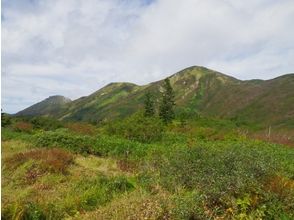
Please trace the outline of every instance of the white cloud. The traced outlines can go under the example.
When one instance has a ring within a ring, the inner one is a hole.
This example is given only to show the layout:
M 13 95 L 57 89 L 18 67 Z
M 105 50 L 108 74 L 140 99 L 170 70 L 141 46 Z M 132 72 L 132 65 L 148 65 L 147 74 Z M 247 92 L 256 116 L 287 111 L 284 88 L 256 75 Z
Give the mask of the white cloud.
M 291 23 L 294 19 L 294 2 L 290 0 L 273 1 L 265 0 L 251 0 L 247 1 L 237 0 L 169 0 L 145 1 L 135 0 L 131 1 L 121 0 L 45 0 L 41 1 L 21 0 L 3 0 L 2 7 L 2 83 L 3 110 L 10 112 L 14 112 L 43 99 L 50 95 L 59 94 L 74 98 L 88 94 L 113 81 L 127 81 L 142 84 L 157 80 L 188 66 L 195 65 L 206 66 L 242 79 L 259 78 L 268 79 L 284 73 L 293 72 L 294 48 L 294 30 Z

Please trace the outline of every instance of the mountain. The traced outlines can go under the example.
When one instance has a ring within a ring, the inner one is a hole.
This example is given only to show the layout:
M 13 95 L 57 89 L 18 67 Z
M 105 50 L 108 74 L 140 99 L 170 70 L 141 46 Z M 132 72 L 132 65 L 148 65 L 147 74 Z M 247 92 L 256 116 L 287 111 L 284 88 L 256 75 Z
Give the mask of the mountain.
M 255 123 L 264 125 L 289 126 L 294 127 L 294 74 L 290 74 L 269 80 L 251 80 L 243 81 L 204 67 L 192 66 L 176 73 L 169 77 L 175 92 L 176 110 L 179 114 L 183 112 L 189 115 L 198 114 L 223 118 L 228 118 L 248 123 Z M 61 109 L 60 105 L 50 104 L 51 110 L 41 111 L 36 108 L 32 108 L 36 111 L 26 111 L 34 106 L 20 112 L 23 114 L 50 115 L 65 120 L 97 121 L 104 120 L 111 120 L 117 118 L 125 117 L 143 108 L 144 95 L 147 91 L 153 93 L 157 107 L 160 101 L 161 92 L 164 80 L 160 80 L 146 85 L 141 86 L 130 83 L 111 83 L 90 95 L 73 101 L 64 103 Z
M 39 115 L 48 116 L 54 116 L 59 114 L 67 104 L 71 102 L 71 100 L 70 99 L 63 96 L 57 95 L 55 96 L 51 96 L 46 99 L 27 108 L 21 111 L 16 114 L 18 116 L 41 116 Z

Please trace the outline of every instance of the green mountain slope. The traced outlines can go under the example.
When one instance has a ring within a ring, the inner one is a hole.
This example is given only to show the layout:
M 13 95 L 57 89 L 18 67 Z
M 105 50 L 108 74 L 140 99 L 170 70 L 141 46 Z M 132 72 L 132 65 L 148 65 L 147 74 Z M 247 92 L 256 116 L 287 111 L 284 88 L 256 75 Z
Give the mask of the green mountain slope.
M 63 96 L 56 95 L 58 96 L 51 96 L 46 99 L 27 108 L 21 111 L 16 114 L 18 116 L 37 116 L 41 115 L 48 116 L 54 116 L 60 113 L 66 105 L 67 104 L 71 102 L 71 100 L 70 99 Z
M 202 67 L 194 66 L 183 70 L 169 77 L 175 91 L 176 107 L 177 112 L 187 112 L 191 115 L 198 113 L 204 115 L 225 118 L 234 118 L 237 120 L 266 125 L 294 126 L 294 74 L 289 74 L 270 80 L 256 80 L 242 81 L 218 72 Z M 129 83 L 112 83 L 90 95 L 65 104 L 66 108 L 60 108 L 51 115 L 60 119 L 69 120 L 95 121 L 108 120 L 127 116 L 143 108 L 144 95 L 148 91 L 153 94 L 157 105 L 159 104 L 163 82 L 162 80 L 142 86 Z

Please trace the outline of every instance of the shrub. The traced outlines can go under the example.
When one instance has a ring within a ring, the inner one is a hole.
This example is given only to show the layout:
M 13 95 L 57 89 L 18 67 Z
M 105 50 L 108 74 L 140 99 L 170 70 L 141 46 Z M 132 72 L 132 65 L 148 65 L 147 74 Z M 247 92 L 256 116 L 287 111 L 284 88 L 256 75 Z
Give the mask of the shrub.
M 34 117 L 30 119 L 29 120 L 31 124 L 32 124 L 34 129 L 52 130 L 55 130 L 59 128 L 62 128 L 63 126 L 62 122 L 59 121 L 55 119 L 49 117 L 45 117 L 37 116 L 39 117 Z
M 34 136 L 35 141 L 35 145 L 39 147 L 59 147 L 64 148 L 77 153 L 92 153 L 92 147 L 95 143 L 95 139 L 87 136 L 81 136 L 75 135 L 68 133 L 63 130 L 59 130 L 54 132 L 52 131 L 42 132 Z
M 86 123 L 77 122 L 75 123 L 70 123 L 66 124 L 66 126 L 65 127 L 69 129 L 71 131 L 77 134 L 88 135 L 94 135 L 96 131 L 95 125 L 94 127 L 93 125 Z
M 162 137 L 164 130 L 164 126 L 162 122 L 159 118 L 153 117 L 144 117 L 142 113 L 137 113 L 132 116 L 128 118 L 121 121 L 118 121 L 114 123 L 110 123 L 107 127 L 106 125 L 106 130 L 107 134 L 113 135 L 117 135 L 128 139 L 131 140 L 139 141 L 145 143 L 149 143 L 160 140 Z
M 16 122 L 13 126 L 13 128 L 15 131 L 22 132 L 31 133 L 33 129 L 33 127 L 31 123 L 27 122 L 19 121 L 20 122 Z
M 75 135 L 71 134 L 64 131 L 57 131 L 53 132 L 51 131 L 36 134 L 34 137 L 35 141 L 35 145 L 39 147 L 59 147 L 64 148 L 77 153 L 81 153 L 92 154 L 100 156 L 116 156 L 120 157 L 123 156 L 128 159 L 133 158 L 139 158 L 144 156 L 150 146 L 149 145 L 116 137 L 102 136 L 95 136 L 97 137 Z
M 222 214 L 218 211 L 232 207 L 233 211 L 236 215 L 244 213 L 256 217 L 264 215 L 273 219 L 278 218 L 283 212 L 290 213 L 291 208 L 293 191 L 290 187 L 292 183 L 288 180 L 266 184 L 269 179 L 271 180 L 278 173 L 283 173 L 291 178 L 294 166 L 284 162 L 293 160 L 293 155 L 288 148 L 279 148 L 278 150 L 276 145 L 271 145 L 260 142 L 249 142 L 230 141 L 206 142 L 196 142 L 193 146 L 187 147 L 180 147 L 170 148 L 169 151 L 158 151 L 157 157 L 151 158 L 151 162 L 143 168 L 146 168 L 139 177 L 140 183 L 148 190 L 154 193 L 154 187 L 158 183 L 167 190 L 173 193 L 177 192 L 180 187 L 190 191 L 196 190 L 201 194 L 205 196 L 205 207 L 210 210 L 212 216 L 218 216 Z M 252 202 L 245 208 L 241 209 L 237 202 L 242 202 L 247 194 Z M 279 208 L 275 207 L 276 213 L 268 213 L 274 207 L 269 201 L 277 201 L 272 204 L 279 204 Z M 278 195 L 273 195 L 273 192 Z
M 5 113 L 1 113 L 1 127 L 6 127 L 10 125 L 11 125 L 12 121 L 10 116 L 9 115 Z

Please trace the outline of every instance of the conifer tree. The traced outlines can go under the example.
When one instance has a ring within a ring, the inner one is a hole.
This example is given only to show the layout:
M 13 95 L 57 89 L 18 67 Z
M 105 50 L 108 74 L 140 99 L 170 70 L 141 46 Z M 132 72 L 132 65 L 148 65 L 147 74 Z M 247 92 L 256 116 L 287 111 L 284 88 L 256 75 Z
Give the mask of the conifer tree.
M 144 103 L 145 105 L 144 116 L 146 117 L 150 117 L 154 116 L 155 112 L 154 105 L 154 101 L 151 93 L 149 92 L 148 91 L 145 95 L 145 99 Z
M 162 100 L 159 111 L 159 115 L 163 122 L 167 124 L 168 123 L 172 121 L 172 118 L 173 120 L 175 116 L 174 109 L 175 104 L 174 97 L 174 92 L 172 86 L 171 86 L 169 78 L 166 78 L 164 81 L 164 90 L 162 96 Z

